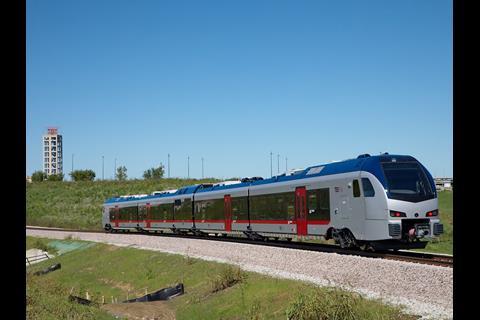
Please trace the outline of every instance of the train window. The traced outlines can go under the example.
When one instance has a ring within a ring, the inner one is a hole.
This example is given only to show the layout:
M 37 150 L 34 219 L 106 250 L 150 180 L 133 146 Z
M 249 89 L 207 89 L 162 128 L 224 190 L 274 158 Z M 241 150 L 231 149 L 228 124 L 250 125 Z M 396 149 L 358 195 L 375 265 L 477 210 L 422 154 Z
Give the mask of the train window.
M 142 205 L 138 207 L 138 220 L 145 220 L 147 217 L 147 207 L 144 205 Z
M 248 201 L 247 197 L 233 197 L 231 198 L 232 218 L 234 220 L 244 220 L 244 221 L 248 220 Z
M 308 211 L 307 220 L 311 221 L 314 220 L 330 220 L 330 213 L 329 188 L 319 189 L 307 190 L 307 201 Z
M 167 204 L 153 205 L 150 208 L 150 215 L 152 220 L 169 220 L 173 219 L 173 203 L 165 203 Z
M 199 201 L 195 201 L 195 205 L 196 209 L 195 214 L 195 220 L 224 220 L 224 199 L 222 198 L 220 199 L 216 199 Z
M 114 208 L 110 208 L 109 211 L 109 216 L 110 220 L 116 220 L 115 214 L 115 210 Z
M 364 192 L 364 196 L 367 197 L 373 197 L 375 196 L 375 192 L 373 186 L 368 178 L 362 178 L 362 184 Z
M 295 192 L 286 192 L 284 193 L 280 193 L 256 196 L 250 197 L 250 216 L 251 220 L 294 220 L 294 214 Z
M 353 180 L 353 196 L 356 197 L 360 197 L 361 193 L 360 195 L 360 190 L 359 183 L 357 179 Z
M 174 219 L 179 220 L 191 220 L 192 218 L 192 200 L 187 198 L 182 201 L 180 205 L 177 205 L 177 200 L 175 200 L 174 213 Z M 180 201 L 179 198 L 178 201 Z
M 120 220 L 137 220 L 137 206 L 131 206 L 129 207 L 123 207 L 119 209 L 119 212 Z

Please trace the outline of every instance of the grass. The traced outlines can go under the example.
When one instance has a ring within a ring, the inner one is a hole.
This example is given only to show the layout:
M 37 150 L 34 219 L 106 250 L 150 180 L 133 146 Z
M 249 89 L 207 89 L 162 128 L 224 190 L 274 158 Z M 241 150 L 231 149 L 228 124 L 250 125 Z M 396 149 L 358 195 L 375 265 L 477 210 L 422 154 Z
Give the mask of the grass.
M 218 180 L 211 178 L 203 180 L 184 179 L 138 180 L 116 181 L 61 182 L 28 183 L 26 193 L 27 213 L 26 220 L 28 225 L 34 225 L 50 227 L 57 227 L 87 229 L 101 229 L 101 211 L 103 202 L 108 198 L 117 195 L 150 193 L 157 190 L 174 189 L 182 186 L 205 182 L 213 182 Z M 440 218 L 444 226 L 444 234 L 437 240 L 430 242 L 423 251 L 453 254 L 453 191 L 440 191 L 439 196 L 439 204 Z
M 55 255 L 59 252 L 58 251 L 55 247 L 48 244 L 50 240 L 48 239 L 27 237 L 26 246 L 26 250 L 33 249 L 33 248 L 42 250 L 54 255 Z
M 130 194 L 148 194 L 154 191 L 179 188 L 188 185 L 219 181 L 211 178 L 201 180 L 191 179 L 177 179 L 149 180 L 136 180 L 116 181 L 110 180 L 102 181 L 56 182 L 26 183 L 26 224 L 49 227 L 77 228 L 86 229 L 101 229 L 101 215 L 102 205 L 106 199 L 116 196 Z
M 185 294 L 165 302 L 176 314 L 176 319 L 288 319 L 312 319 L 305 316 L 302 310 L 312 307 L 315 312 L 315 301 L 321 301 L 327 307 L 337 306 L 332 315 L 352 314 L 355 319 L 414 319 L 414 317 L 406 315 L 398 308 L 385 305 L 376 300 L 367 300 L 348 292 L 318 287 L 297 281 L 271 278 L 260 274 L 243 271 L 230 265 L 200 260 L 179 255 L 168 254 L 130 248 L 123 248 L 98 243 L 82 250 L 75 250 L 29 267 L 27 278 L 27 309 L 32 319 L 68 318 L 75 319 L 110 319 L 97 308 L 77 305 L 67 300 L 68 293 L 73 288 L 75 294 L 84 297 L 87 290 L 94 301 L 99 302 L 103 295 L 108 303 L 113 295 L 120 301 L 137 296 L 145 295 L 145 288 L 150 292 L 182 282 L 185 287 Z M 32 272 L 59 262 L 63 268 L 39 277 L 32 276 Z M 27 236 L 27 242 L 33 243 L 35 240 Z M 341 319 L 336 316 L 324 319 Z
M 426 248 L 418 251 L 424 251 L 438 253 L 453 254 L 453 191 L 442 191 L 438 192 L 439 206 L 439 214 L 441 222 L 444 226 L 444 233 L 440 236 L 438 240 L 435 240 L 428 243 Z

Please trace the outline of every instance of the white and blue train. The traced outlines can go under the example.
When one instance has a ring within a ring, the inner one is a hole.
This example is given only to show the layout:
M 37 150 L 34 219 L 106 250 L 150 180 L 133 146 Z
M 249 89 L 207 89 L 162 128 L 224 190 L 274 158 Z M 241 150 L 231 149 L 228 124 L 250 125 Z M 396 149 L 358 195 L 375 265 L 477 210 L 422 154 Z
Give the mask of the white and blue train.
M 114 197 L 106 200 L 103 206 L 102 227 L 111 232 L 135 229 L 145 232 L 165 232 L 204 234 L 243 234 L 253 239 L 309 237 L 316 236 L 334 240 L 343 248 L 359 247 L 365 249 L 397 249 L 424 248 L 428 240 L 443 234 L 443 226 L 439 221 L 438 200 L 434 180 L 426 168 L 412 156 L 385 154 L 373 156 L 365 154 L 353 159 L 310 167 L 267 179 L 251 178 L 212 184 L 202 184 L 146 195 Z

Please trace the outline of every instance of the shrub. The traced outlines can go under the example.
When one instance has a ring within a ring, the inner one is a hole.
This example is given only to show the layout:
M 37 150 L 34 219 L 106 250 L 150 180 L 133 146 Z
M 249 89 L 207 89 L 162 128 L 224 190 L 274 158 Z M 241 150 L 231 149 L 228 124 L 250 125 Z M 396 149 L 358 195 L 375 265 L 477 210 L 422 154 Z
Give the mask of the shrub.
M 58 173 L 60 174 L 52 174 L 47 177 L 47 180 L 50 181 L 63 181 L 64 177 L 64 174 L 62 173 Z
M 115 175 L 117 180 L 123 181 L 127 179 L 127 173 L 126 175 L 127 169 L 125 166 L 121 166 L 117 168 L 116 173 Z
M 238 267 L 229 266 L 211 282 L 211 292 L 214 293 L 225 289 L 243 281 L 246 279 L 246 273 Z
M 95 177 L 96 176 L 94 171 L 89 169 L 85 170 L 76 170 L 71 172 L 70 175 L 74 181 L 93 181 Z
M 36 171 L 31 175 L 32 182 L 41 182 L 45 180 L 46 178 L 46 174 L 42 171 Z
M 144 179 L 161 179 L 164 175 L 164 168 L 163 164 L 160 164 L 160 166 L 156 168 L 151 168 L 145 171 L 143 175 Z

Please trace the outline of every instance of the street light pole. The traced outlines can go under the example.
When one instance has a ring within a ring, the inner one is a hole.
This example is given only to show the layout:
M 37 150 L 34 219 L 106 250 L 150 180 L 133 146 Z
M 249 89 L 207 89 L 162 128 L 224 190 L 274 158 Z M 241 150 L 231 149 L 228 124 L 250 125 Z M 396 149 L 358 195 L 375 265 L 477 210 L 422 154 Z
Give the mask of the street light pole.
M 188 155 L 187 160 L 187 178 L 189 179 L 190 178 L 189 175 L 189 158 L 190 158 Z
M 270 161 L 271 173 L 271 177 L 273 177 L 272 162 L 272 152 L 270 152 Z
M 114 173 L 114 181 L 116 178 L 116 164 L 117 158 L 115 158 Z
M 281 155 L 277 154 L 277 174 L 279 174 L 279 160 L 280 156 Z
M 202 180 L 204 177 L 204 158 L 202 157 L 201 161 L 202 159 Z
M 170 154 L 168 154 L 168 178 L 170 178 Z
M 74 155 L 72 152 L 72 165 L 71 174 L 73 172 L 74 166 Z M 72 178 L 73 180 L 73 177 Z
M 104 157 L 102 154 L 102 180 L 104 180 Z

